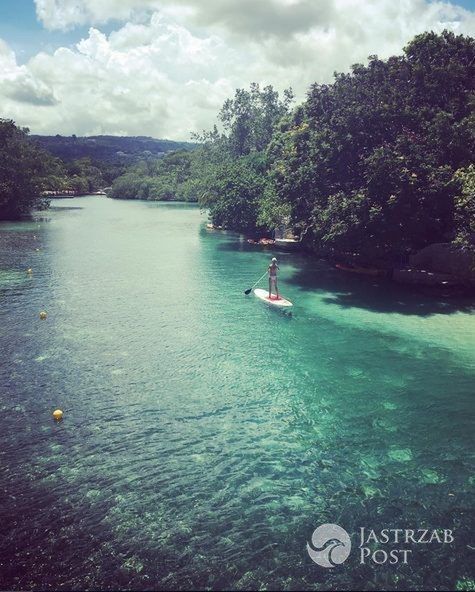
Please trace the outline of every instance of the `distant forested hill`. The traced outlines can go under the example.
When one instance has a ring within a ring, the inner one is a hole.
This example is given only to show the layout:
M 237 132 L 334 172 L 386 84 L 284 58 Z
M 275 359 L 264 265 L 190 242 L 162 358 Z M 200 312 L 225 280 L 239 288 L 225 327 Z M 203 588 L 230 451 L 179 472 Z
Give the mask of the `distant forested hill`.
M 164 140 L 141 136 L 133 137 L 107 136 L 92 136 L 88 137 L 64 136 L 59 135 L 49 136 L 32 135 L 29 137 L 42 148 L 65 161 L 70 161 L 82 158 L 88 157 L 95 162 L 100 161 L 115 164 L 124 164 L 162 155 L 167 152 L 185 149 L 190 151 L 198 145 L 188 142 L 179 142 L 168 140 Z

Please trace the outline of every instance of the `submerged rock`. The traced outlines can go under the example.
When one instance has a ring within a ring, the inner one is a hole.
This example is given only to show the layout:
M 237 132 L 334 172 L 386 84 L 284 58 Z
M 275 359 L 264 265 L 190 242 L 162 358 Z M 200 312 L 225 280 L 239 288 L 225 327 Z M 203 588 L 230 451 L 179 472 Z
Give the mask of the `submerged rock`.
M 407 449 L 393 449 L 389 451 L 388 456 L 393 460 L 400 462 L 407 462 L 412 460 L 413 456 L 412 452 L 410 449 L 406 448 Z
M 441 476 L 434 470 L 430 469 L 423 469 L 421 472 L 422 476 L 421 481 L 427 484 L 436 484 L 445 481 L 445 479 Z

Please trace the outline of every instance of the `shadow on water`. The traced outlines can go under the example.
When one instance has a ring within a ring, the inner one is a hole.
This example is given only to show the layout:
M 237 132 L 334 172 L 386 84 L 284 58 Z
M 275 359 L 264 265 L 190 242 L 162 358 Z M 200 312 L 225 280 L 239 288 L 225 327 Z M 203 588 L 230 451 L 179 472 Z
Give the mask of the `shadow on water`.
M 295 270 L 291 277 L 286 278 L 286 282 L 306 291 L 319 291 L 332 293 L 323 298 L 323 302 L 340 306 L 344 308 L 360 308 L 375 312 L 423 316 L 438 314 L 451 314 L 459 312 L 471 313 L 475 311 L 475 302 L 470 296 L 446 297 L 436 294 L 432 288 L 419 286 L 401 285 L 386 278 L 375 278 L 368 276 L 361 276 L 337 269 L 325 260 L 313 260 L 307 255 L 279 251 L 270 247 L 264 250 L 248 243 L 244 240 L 229 239 L 218 245 L 219 250 L 246 252 L 256 252 L 256 254 L 277 255 L 284 263 L 295 266 Z
M 302 258 L 299 268 L 288 281 L 306 290 L 333 292 L 322 299 L 325 303 L 337 305 L 346 308 L 356 307 L 376 312 L 423 316 L 429 316 L 435 314 L 451 314 L 459 312 L 471 313 L 475 310 L 474 301 L 468 297 L 448 298 L 428 293 L 422 293 L 420 288 L 399 285 L 389 279 L 383 278 L 357 277 L 353 274 L 333 268 L 330 264 L 324 261 L 309 262 Z

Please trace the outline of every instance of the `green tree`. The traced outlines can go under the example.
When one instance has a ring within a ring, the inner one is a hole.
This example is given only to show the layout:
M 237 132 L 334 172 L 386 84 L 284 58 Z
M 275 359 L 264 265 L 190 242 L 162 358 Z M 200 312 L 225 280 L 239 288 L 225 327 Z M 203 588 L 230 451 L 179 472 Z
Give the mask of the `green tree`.
M 211 218 L 215 224 L 246 231 L 262 229 L 271 222 L 271 213 L 272 205 L 277 205 L 269 185 L 267 157 L 265 151 L 273 136 L 276 125 L 283 116 L 288 113 L 293 97 L 291 89 L 284 91 L 283 100 L 271 85 L 261 90 L 258 84 L 252 83 L 249 90 L 237 89 L 233 98 L 226 100 L 219 114 L 219 119 L 224 132 L 219 133 L 216 127 L 199 138 L 203 143 L 203 147 L 193 153 L 192 174 L 194 179 L 200 179 L 195 184 L 195 189 L 198 193 L 198 200 L 202 207 L 208 208 Z M 282 210 L 276 207 L 273 211 L 273 221 L 283 215 Z
M 258 226 L 259 203 L 262 198 L 266 186 L 265 165 L 265 159 L 263 153 L 255 153 L 250 155 L 236 159 L 228 157 L 218 166 L 214 169 L 213 174 L 209 177 L 203 194 L 200 201 L 201 206 L 209 209 L 209 213 L 212 220 L 217 225 L 242 231 L 255 231 Z
M 86 157 L 69 162 L 65 166 L 67 173 L 68 180 L 66 181 L 68 188 L 81 194 L 83 194 L 95 191 L 104 187 L 105 181 L 103 177 L 102 172 L 98 167 L 94 165 L 89 157 Z
M 456 239 L 459 244 L 466 246 L 472 246 L 475 242 L 475 165 L 471 163 L 468 167 L 460 169 L 454 174 L 454 180 L 457 184 L 459 190 L 455 198 L 455 211 Z
M 284 99 L 280 100 L 278 92 L 270 85 L 261 90 L 258 83 L 251 83 L 249 91 L 245 89 L 237 89 L 234 98 L 226 100 L 219 114 L 219 119 L 224 129 L 227 148 L 230 154 L 237 157 L 249 154 L 252 151 L 261 151 L 266 148 L 272 137 L 275 124 L 288 110 L 293 98 L 293 94 L 290 88 L 284 91 Z
M 40 195 L 47 185 L 48 177 L 53 161 L 52 157 L 35 146 L 28 138 L 28 130 L 19 128 L 10 120 L 0 119 L 0 219 L 16 219 L 31 212 L 35 208 L 46 208 L 49 202 Z
M 138 199 L 143 178 L 133 173 L 127 173 L 115 179 L 112 185 L 110 196 L 113 198 L 120 199 Z

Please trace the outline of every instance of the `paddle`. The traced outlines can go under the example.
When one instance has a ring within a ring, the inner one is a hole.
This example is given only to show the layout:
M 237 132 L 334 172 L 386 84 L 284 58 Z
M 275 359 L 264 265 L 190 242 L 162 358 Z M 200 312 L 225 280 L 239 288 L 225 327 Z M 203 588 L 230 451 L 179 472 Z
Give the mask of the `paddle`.
M 257 284 L 266 276 L 268 272 L 266 271 L 257 281 L 250 289 L 245 290 L 244 294 L 248 295 Z

